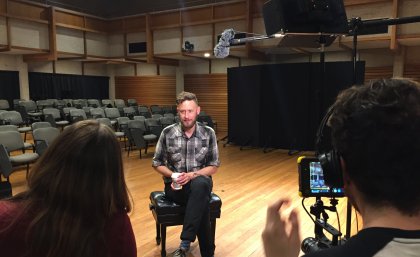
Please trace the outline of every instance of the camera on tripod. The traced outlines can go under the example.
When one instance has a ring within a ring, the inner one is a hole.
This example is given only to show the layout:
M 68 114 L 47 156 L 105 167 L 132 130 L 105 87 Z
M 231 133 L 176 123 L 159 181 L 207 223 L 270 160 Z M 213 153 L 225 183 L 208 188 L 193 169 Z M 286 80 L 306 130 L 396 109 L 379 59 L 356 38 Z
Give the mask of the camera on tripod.
M 314 231 L 316 237 L 308 237 L 302 241 L 301 248 L 304 253 L 309 253 L 333 247 L 343 243 L 344 242 L 338 239 L 342 237 L 342 233 L 327 222 L 329 217 L 326 211 L 337 212 L 336 206 L 338 203 L 337 197 L 344 197 L 344 188 L 331 188 L 325 184 L 323 171 L 319 160 L 315 157 L 308 157 L 302 156 L 298 158 L 299 184 L 299 194 L 303 197 L 316 197 L 316 203 L 310 207 L 310 213 L 306 210 L 302 200 L 302 204 L 305 210 L 314 222 L 315 226 Z M 330 206 L 325 206 L 320 197 L 330 197 Z M 333 236 L 331 240 L 324 234 L 324 230 Z M 315 218 L 311 216 L 313 214 Z

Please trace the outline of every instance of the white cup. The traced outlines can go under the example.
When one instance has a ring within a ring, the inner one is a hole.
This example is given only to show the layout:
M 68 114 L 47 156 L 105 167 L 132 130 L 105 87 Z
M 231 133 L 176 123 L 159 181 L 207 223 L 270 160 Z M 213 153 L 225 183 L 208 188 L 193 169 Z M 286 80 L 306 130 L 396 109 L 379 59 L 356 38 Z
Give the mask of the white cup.
M 182 186 L 177 183 L 177 181 L 178 177 L 182 174 L 180 173 L 172 173 L 171 177 L 173 182 L 172 183 L 173 187 L 175 190 L 179 190 L 182 189 Z

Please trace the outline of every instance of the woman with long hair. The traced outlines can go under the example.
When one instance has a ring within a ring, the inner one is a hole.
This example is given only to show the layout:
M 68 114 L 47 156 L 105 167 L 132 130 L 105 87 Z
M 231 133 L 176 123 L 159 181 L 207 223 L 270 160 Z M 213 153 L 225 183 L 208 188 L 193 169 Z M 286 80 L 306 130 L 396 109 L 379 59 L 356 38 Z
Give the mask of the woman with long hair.
M 125 181 L 120 146 L 111 128 L 91 120 L 76 123 L 65 129 L 54 141 L 33 167 L 28 177 L 28 190 L 0 203 L 0 248 L 1 256 L 85 257 L 100 256 L 136 256 L 136 244 L 130 221 L 127 213 L 131 211 L 131 203 Z

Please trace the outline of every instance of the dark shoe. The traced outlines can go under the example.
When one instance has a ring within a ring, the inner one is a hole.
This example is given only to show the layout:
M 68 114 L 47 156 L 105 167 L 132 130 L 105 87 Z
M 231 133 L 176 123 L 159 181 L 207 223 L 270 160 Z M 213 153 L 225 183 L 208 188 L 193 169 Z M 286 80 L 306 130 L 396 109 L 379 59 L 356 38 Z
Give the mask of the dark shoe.
M 184 249 L 180 248 L 177 249 L 177 250 L 172 253 L 172 257 L 186 257 L 186 251 Z

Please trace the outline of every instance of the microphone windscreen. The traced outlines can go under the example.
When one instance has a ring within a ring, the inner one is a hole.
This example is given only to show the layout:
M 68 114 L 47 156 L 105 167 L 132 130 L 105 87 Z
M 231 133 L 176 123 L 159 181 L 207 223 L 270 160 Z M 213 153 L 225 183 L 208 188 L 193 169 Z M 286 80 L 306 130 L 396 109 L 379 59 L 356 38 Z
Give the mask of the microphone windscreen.
M 218 43 L 215 47 L 214 50 L 214 54 L 216 58 L 224 58 L 228 56 L 229 54 L 229 49 L 231 42 L 234 38 L 235 34 L 235 31 L 234 30 L 230 28 L 223 31 L 220 38 Z
M 231 40 L 233 40 L 235 35 L 235 31 L 232 29 L 227 29 L 223 31 L 219 40 L 219 44 L 222 44 L 224 46 L 230 46 L 231 42 Z
M 224 46 L 219 43 L 219 44 L 216 45 L 214 49 L 214 56 L 217 58 L 224 58 L 228 56 L 229 54 L 229 46 Z

